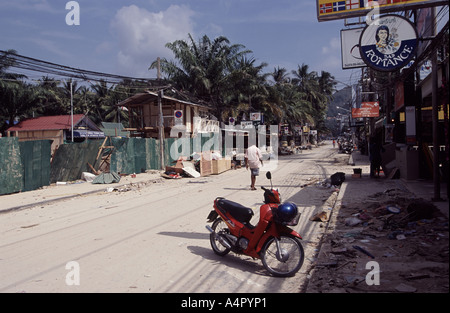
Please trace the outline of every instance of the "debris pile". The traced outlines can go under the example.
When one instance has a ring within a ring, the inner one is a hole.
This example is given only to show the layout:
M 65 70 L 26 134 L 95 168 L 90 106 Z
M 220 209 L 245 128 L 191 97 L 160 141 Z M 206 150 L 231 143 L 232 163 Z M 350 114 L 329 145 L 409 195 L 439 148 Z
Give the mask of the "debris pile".
M 449 229 L 448 220 L 431 202 L 416 198 L 408 191 L 397 189 L 392 189 L 371 195 L 361 203 L 347 203 L 334 212 L 313 269 L 309 274 L 310 279 L 308 289 L 312 292 L 412 292 L 449 292 Z M 370 267 L 371 261 L 375 261 L 379 268 L 378 274 L 379 284 L 373 284 L 370 280 L 373 274 Z
M 163 179 L 161 178 L 157 178 L 159 179 L 153 179 L 148 181 L 126 184 L 122 186 L 114 188 L 115 187 L 110 187 L 106 189 L 106 192 L 116 192 L 120 193 L 132 191 L 137 191 L 150 185 L 154 184 L 163 183 Z

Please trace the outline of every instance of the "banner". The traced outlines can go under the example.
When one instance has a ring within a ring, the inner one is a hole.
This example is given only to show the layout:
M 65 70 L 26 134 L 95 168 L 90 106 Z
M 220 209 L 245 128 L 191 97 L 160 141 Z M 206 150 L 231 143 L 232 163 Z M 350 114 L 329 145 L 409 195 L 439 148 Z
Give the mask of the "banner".
M 317 17 L 319 22 L 340 19 L 362 16 L 365 15 L 375 8 L 379 9 L 380 13 L 384 13 L 409 10 L 424 7 L 428 7 L 448 5 L 448 0 L 381 0 L 377 1 L 361 0 L 343 0 L 339 1 L 327 0 L 316 0 L 317 10 Z
M 360 108 L 352 108 L 352 118 L 356 118 L 375 117 L 379 117 L 379 102 L 363 102 Z

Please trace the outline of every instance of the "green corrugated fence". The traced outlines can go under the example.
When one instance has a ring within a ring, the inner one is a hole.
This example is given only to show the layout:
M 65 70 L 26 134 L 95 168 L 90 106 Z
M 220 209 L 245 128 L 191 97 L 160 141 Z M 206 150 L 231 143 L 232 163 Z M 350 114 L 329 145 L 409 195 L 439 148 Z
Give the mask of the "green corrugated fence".
M 142 173 L 148 170 L 156 169 L 160 169 L 159 146 L 159 141 L 154 139 L 132 138 L 111 138 L 112 144 L 114 146 L 114 150 L 111 156 L 111 163 L 110 170 L 119 173 L 125 174 Z
M 21 161 L 23 165 L 23 171 L 24 185 L 22 191 L 28 191 L 35 190 L 44 186 L 48 186 L 50 181 L 50 170 L 51 148 L 52 140 L 40 140 L 38 141 L 28 141 L 19 143 L 21 154 Z
M 44 186 L 48 186 L 50 182 L 50 168 L 51 146 L 51 141 L 47 140 L 20 142 L 16 136 L 11 138 L 0 138 L 0 195 L 10 194 L 20 192 L 34 190 Z
M 19 142 L 17 137 L 11 138 L 0 138 L 0 195 L 32 190 L 58 182 L 67 182 L 80 180 L 83 172 L 92 172 L 88 164 L 98 168 L 101 158 L 96 159 L 104 140 L 88 140 L 82 143 L 73 143 L 61 145 L 56 151 L 50 165 L 51 141 L 46 140 Z M 160 142 L 155 139 L 131 138 L 111 138 L 105 142 L 105 146 L 114 146 L 111 156 L 110 171 L 123 174 L 141 173 L 149 170 L 160 170 Z M 187 138 L 180 139 L 170 138 L 164 140 L 164 164 L 171 166 L 181 156 L 189 157 L 192 153 L 204 150 L 221 150 L 215 137 L 211 134 L 202 134 L 202 136 L 195 139 Z
M 82 143 L 73 143 L 61 145 L 56 151 L 51 164 L 51 183 L 75 181 L 81 179 L 82 173 L 85 172 L 91 172 L 88 163 L 94 166 L 95 161 L 100 148 L 103 142 L 102 140 L 88 140 Z
M 0 195 L 9 194 L 19 192 L 23 189 L 23 166 L 21 162 L 20 155 L 20 150 L 19 143 L 17 138 L 0 138 Z

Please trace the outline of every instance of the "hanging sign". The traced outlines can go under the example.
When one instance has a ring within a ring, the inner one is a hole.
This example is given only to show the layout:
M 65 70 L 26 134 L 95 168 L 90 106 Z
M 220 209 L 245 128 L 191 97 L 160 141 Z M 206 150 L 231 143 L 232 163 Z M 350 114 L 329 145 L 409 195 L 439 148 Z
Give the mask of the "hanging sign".
M 341 44 L 342 66 L 343 69 L 348 69 L 362 67 L 366 67 L 365 63 L 362 59 L 360 55 L 359 44 L 360 37 L 362 32 L 364 28 L 358 28 L 354 29 L 349 29 L 341 30 Z
M 352 118 L 356 118 L 375 117 L 379 117 L 379 102 L 363 102 L 360 108 L 352 108 Z
M 394 71 L 407 65 L 409 61 L 415 54 L 418 45 L 417 32 L 413 24 L 408 20 L 401 16 L 389 14 L 381 17 L 375 20 L 365 28 L 360 37 L 360 55 L 366 64 L 376 70 L 381 71 Z

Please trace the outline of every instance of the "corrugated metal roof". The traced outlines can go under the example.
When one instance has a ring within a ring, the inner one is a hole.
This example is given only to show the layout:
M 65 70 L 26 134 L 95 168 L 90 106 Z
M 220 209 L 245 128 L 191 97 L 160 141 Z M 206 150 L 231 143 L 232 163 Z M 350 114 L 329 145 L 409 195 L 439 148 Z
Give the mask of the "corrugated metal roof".
M 18 124 L 8 129 L 8 131 L 21 131 L 44 130 L 64 130 L 71 129 L 71 115 L 62 115 L 58 116 L 48 116 L 33 118 L 22 121 Z M 76 125 L 86 116 L 83 114 L 74 115 L 74 125 Z
M 158 98 L 158 94 L 154 92 L 146 91 L 147 92 L 137 94 L 119 103 L 118 106 L 126 106 L 124 107 L 132 106 L 136 106 L 144 104 L 146 104 L 150 101 L 156 101 Z M 164 95 L 163 96 L 163 100 L 168 100 L 173 102 L 185 104 L 198 107 L 202 107 L 207 109 L 210 110 L 209 106 L 203 105 L 181 100 Z

